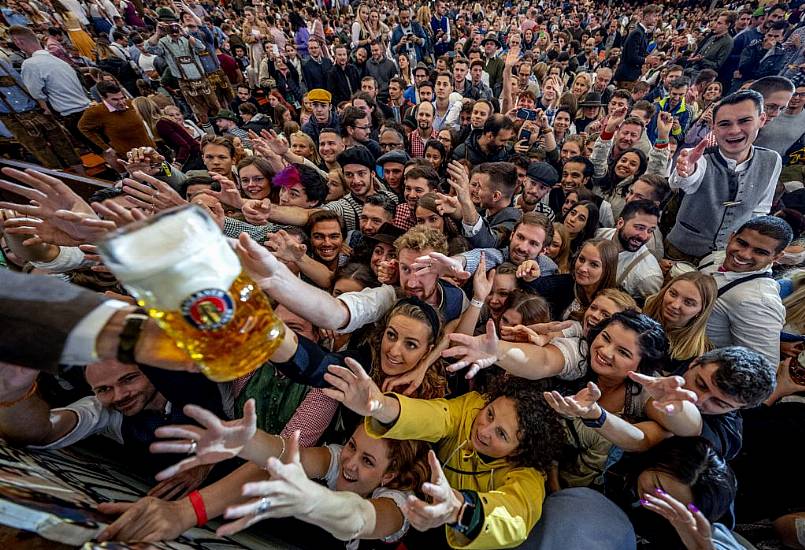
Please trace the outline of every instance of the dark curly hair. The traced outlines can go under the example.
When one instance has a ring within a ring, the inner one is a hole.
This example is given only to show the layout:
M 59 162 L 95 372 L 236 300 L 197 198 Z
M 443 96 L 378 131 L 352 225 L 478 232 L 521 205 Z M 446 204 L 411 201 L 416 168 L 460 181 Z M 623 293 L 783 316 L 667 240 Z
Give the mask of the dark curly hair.
M 546 473 L 559 457 L 566 438 L 559 415 L 544 401 L 543 392 L 549 388 L 545 380 L 534 381 L 515 377 L 500 377 L 491 384 L 486 396 L 488 403 L 502 397 L 514 400 L 519 429 L 517 434 L 520 443 L 515 452 L 507 457 L 508 461 L 518 466 L 534 468 Z
M 587 364 L 586 374 L 580 383 L 583 387 L 589 381 L 596 381 L 597 376 L 590 366 L 589 351 L 593 343 L 603 330 L 616 323 L 638 334 L 637 342 L 640 348 L 640 362 L 635 370 L 639 373 L 650 375 L 662 370 L 668 360 L 669 343 L 663 328 L 659 323 L 647 315 L 631 310 L 625 310 L 616 314 L 590 329 L 586 338 L 586 356 L 584 360 Z M 626 382 L 626 398 L 624 406 L 624 416 L 628 417 L 632 397 L 639 394 L 643 390 L 641 386 L 627 378 Z
M 735 398 L 749 407 L 757 406 L 767 399 L 775 389 L 776 383 L 776 368 L 769 360 L 755 351 L 744 347 L 736 346 L 731 346 L 713 350 L 702 355 L 694 362 L 700 366 L 712 363 L 717 365 L 717 369 L 713 374 L 713 381 L 718 388 L 726 394 Z

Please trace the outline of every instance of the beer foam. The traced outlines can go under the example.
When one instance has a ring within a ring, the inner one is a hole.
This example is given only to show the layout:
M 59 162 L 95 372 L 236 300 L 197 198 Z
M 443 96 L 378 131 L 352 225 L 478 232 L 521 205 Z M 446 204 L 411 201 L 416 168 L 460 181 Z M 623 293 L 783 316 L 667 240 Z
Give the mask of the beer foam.
M 219 229 L 205 212 L 194 206 L 164 214 L 154 221 L 132 231 L 115 235 L 99 247 L 105 263 L 129 291 L 147 307 L 155 307 L 166 311 L 177 310 L 186 298 L 199 291 L 207 289 L 219 289 L 227 291 L 241 271 L 239 260 Z

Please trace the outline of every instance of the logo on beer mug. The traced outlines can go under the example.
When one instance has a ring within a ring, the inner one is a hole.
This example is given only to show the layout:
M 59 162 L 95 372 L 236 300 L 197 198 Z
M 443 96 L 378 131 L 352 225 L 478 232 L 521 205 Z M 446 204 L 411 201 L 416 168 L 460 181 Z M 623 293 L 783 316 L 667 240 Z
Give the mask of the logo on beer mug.
M 220 289 L 211 288 L 198 291 L 185 299 L 181 306 L 182 313 L 186 321 L 199 330 L 205 331 L 216 330 L 224 326 L 231 321 L 234 315 L 235 305 L 228 293 Z

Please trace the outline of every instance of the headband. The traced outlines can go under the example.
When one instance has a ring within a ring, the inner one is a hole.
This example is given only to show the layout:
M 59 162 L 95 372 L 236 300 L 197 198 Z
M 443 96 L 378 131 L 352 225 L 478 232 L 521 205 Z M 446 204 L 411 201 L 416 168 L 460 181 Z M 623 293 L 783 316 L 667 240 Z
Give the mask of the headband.
M 431 305 L 416 297 L 412 296 L 401 299 L 397 302 L 397 305 L 404 304 L 408 304 L 413 305 L 422 310 L 431 328 L 434 339 L 438 338 L 441 327 L 441 322 L 437 312 Z

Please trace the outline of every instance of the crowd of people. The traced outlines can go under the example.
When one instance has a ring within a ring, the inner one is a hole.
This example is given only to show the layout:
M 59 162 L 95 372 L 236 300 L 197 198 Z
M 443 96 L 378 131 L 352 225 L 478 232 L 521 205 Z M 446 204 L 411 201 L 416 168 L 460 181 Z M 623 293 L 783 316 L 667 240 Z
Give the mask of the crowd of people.
M 102 503 L 111 521 L 98 540 L 144 542 L 174 539 L 190 528 L 220 517 L 220 535 L 249 528 L 310 548 L 742 549 L 754 533 L 735 528 L 761 522 L 764 534 L 788 548 L 805 548 L 805 485 L 798 471 L 805 414 L 805 23 L 802 3 L 665 1 L 661 4 L 580 0 L 433 2 L 82 0 L 7 0 L 0 9 L 0 134 L 5 155 L 35 168 L 2 168 L 0 225 L 0 437 L 31 449 L 63 448 L 100 434 L 105 449 L 154 482 L 149 495 L 134 503 Z M 223 384 L 207 380 L 137 304 L 98 255 L 97 243 L 114 230 L 187 204 L 203 210 L 232 242 L 245 273 L 264 291 L 285 329 L 272 359 L 247 375 Z M 115 183 L 84 194 L 70 182 L 92 174 Z

